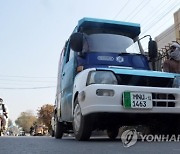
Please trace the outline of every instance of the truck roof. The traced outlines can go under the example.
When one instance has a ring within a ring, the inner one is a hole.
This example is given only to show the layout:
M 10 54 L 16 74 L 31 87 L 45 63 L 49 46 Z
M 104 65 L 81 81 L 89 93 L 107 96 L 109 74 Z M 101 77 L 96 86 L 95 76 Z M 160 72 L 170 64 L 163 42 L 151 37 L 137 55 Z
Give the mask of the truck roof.
M 83 18 L 78 22 L 77 29 L 78 31 L 82 31 L 80 30 L 87 31 L 89 29 L 96 29 L 96 33 L 98 30 L 98 32 L 102 31 L 103 32 L 107 32 L 105 31 L 119 34 L 124 33 L 132 38 L 134 38 L 140 34 L 140 24 L 127 22 L 117 21 L 113 20 L 109 20 L 93 18 Z

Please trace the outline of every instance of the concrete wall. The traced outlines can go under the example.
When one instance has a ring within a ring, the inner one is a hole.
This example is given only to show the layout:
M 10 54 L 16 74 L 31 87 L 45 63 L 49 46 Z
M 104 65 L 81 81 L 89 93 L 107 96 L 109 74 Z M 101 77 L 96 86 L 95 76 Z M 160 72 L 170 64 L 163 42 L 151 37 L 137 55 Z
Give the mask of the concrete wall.
M 171 26 L 166 30 L 156 37 L 155 36 L 155 41 L 156 41 L 158 45 L 158 49 L 166 48 L 164 47 L 167 46 L 171 43 L 173 43 L 171 42 L 176 40 L 175 28 L 173 24 L 172 26 Z
M 178 11 L 174 13 L 174 18 L 175 28 L 176 38 L 179 43 L 180 43 L 180 8 Z
M 180 42 L 180 9 L 174 13 L 174 24 L 171 26 L 166 30 L 156 37 L 155 38 L 156 41 L 158 45 L 158 49 L 160 49 L 164 48 L 170 44 L 173 42 L 171 41 L 176 41 Z
M 176 41 L 180 43 L 180 9 L 174 13 L 174 24 L 167 29 L 156 37 L 155 38 L 156 43 L 157 41 L 158 49 L 159 57 L 157 62 L 156 63 L 156 70 L 162 71 L 162 65 L 164 61 L 168 58 L 167 51 L 168 53 L 169 48 L 173 41 Z

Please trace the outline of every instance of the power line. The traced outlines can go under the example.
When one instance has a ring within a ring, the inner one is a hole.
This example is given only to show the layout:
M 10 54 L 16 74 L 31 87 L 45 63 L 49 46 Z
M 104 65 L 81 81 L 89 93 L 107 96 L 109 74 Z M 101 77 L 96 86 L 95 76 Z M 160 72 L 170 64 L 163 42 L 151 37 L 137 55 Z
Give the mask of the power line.
M 35 82 L 48 83 L 53 83 L 57 81 L 41 81 L 43 80 L 39 81 L 34 81 L 30 80 L 24 81 L 26 80 L 21 80 L 7 79 L 0 79 L 0 81 L 10 81 L 15 82 L 13 81 L 18 82 Z
M 4 77 L 17 78 L 58 78 L 56 77 L 37 77 L 23 76 L 18 76 L 4 75 L 0 74 L 0 77 Z
M 162 23 L 164 24 L 162 24 L 158 27 L 151 33 L 152 35 L 157 32 L 155 31 L 160 28 L 159 27 L 161 27 L 171 19 L 172 17 L 171 16 L 168 18 L 169 19 L 164 22 Z
M 24 90 L 37 89 L 42 89 L 55 88 L 57 86 L 47 86 L 45 87 L 38 87 L 24 88 L 12 88 L 4 87 L 0 87 L 0 89 L 9 90 Z
M 141 8 L 143 8 L 144 6 L 147 5 L 151 0 L 148 0 L 146 2 L 143 0 L 142 3 L 138 7 L 136 7 L 136 11 L 137 11 L 136 13 L 133 14 L 133 16 L 129 19 L 130 22 L 139 12 L 143 10 Z M 128 19 L 132 14 L 131 15 L 127 17 L 127 19 L 126 20 L 128 20 Z M 145 2 L 144 5 L 142 5 L 144 1 Z M 142 7 L 140 7 L 142 5 Z M 139 9 L 139 10 L 138 9 Z M 138 10 L 138 11 L 137 11 Z
M 134 13 L 136 9 L 137 8 L 142 4 L 143 0 L 137 5 L 139 6 L 135 7 L 136 8 L 132 11 L 128 13 L 130 14 L 127 14 L 127 17 L 123 20 L 127 21 L 125 20 Z
M 11 85 L 15 86 L 13 85 L 17 86 L 16 85 L 20 86 L 31 85 L 36 85 L 38 84 L 36 83 L 32 84 L 34 83 L 18 83 L 20 82 L 16 83 L 4 82 L 0 82 L 0 85 Z M 44 83 L 39 83 L 38 85 L 44 85 Z
M 159 42 L 160 41 L 172 32 L 176 30 L 180 25 L 180 23 L 174 27 L 173 27 L 167 31 L 169 32 L 167 33 L 162 37 L 160 37 L 160 39 L 156 42 Z
M 157 43 L 163 39 L 168 35 L 177 29 L 180 25 L 180 22 L 179 24 L 175 26 L 170 29 L 168 29 L 167 33 L 159 38 L 157 42 Z M 146 50 L 145 48 L 144 50 Z M 175 41 L 175 40 L 174 39 L 174 41 Z
M 174 5 L 169 9 L 168 12 L 165 13 L 165 14 L 162 14 L 162 16 L 160 18 L 155 18 L 155 20 L 153 20 L 152 25 L 146 26 L 146 27 L 149 27 L 145 29 L 141 35 L 145 34 L 148 30 L 151 29 L 154 25 L 156 25 L 158 22 L 161 21 L 169 12 L 172 11 L 176 6 L 179 5 L 180 3 Z M 156 20 L 156 19 L 158 19 Z M 157 20 L 159 20 L 157 21 Z M 153 26 L 152 26 L 153 25 Z
M 174 9 L 175 6 L 176 8 L 176 4 L 171 5 L 172 7 L 164 14 L 165 11 L 163 12 L 150 23 L 152 24 L 145 26 L 144 30 L 145 29 L 143 33 L 144 34 L 147 30 L 148 32 L 149 28 L 151 28 L 165 17 L 165 15 L 166 15 L 173 9 Z M 146 27 L 147 27 L 147 28 L 146 29 Z
M 116 18 L 124 9 L 124 7 L 125 9 L 130 0 L 129 0 L 124 4 L 126 5 L 123 5 L 116 15 L 115 15 L 113 19 L 117 19 Z
M 151 20 L 149 19 L 153 19 L 154 15 L 156 15 L 159 11 L 160 10 L 165 7 L 168 3 L 170 3 L 171 0 L 168 0 L 167 3 L 166 2 L 163 6 L 161 2 L 161 7 L 157 7 L 157 10 L 152 12 L 150 17 L 144 16 L 146 17 L 141 20 L 143 20 L 142 25 L 143 23 L 147 23 L 143 26 L 149 25 L 148 24 Z M 163 1 L 164 3 L 164 0 Z M 146 21 L 147 21 L 148 22 L 146 22 Z

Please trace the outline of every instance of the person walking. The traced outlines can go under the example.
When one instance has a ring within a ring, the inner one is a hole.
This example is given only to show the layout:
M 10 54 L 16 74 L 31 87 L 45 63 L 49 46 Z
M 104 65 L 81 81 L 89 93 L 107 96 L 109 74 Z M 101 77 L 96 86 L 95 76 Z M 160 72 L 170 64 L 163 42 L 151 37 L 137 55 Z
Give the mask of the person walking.
M 7 107 L 4 103 L 2 98 L 0 98 L 0 110 L 2 114 L 0 116 L 2 120 L 2 123 L 1 123 L 3 130 L 6 130 L 8 126 L 8 111 Z
M 175 42 L 171 45 L 170 50 L 170 55 L 169 53 L 170 58 L 165 61 L 163 65 L 163 71 L 165 72 L 176 73 L 180 73 L 180 44 L 179 44 Z

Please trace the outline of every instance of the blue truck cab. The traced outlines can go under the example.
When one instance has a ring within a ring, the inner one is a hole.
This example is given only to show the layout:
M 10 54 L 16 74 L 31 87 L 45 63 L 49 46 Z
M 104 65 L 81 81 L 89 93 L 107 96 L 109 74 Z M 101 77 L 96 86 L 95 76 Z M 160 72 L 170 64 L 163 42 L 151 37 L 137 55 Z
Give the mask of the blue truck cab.
M 56 94 L 54 115 L 52 119 L 53 136 L 61 139 L 64 133 L 74 133 L 76 140 L 87 140 L 91 137 L 91 132 L 95 130 L 107 130 L 107 134 L 109 138 L 114 139 L 117 137 L 120 127 L 124 125 L 137 125 L 139 124 L 148 125 L 150 121 L 162 122 L 163 125 L 162 119 L 166 116 L 169 121 L 165 123 L 168 125 L 172 121 L 172 117 L 176 115 L 180 116 L 180 91 L 179 87 L 180 79 L 180 75 L 178 74 L 169 73 L 154 71 L 150 68 L 153 68 L 152 64 L 157 55 L 157 46 L 155 41 L 150 38 L 148 49 L 149 49 L 148 53 L 144 52 L 139 40 L 140 29 L 140 25 L 135 23 L 123 22 L 118 21 L 89 18 L 84 18 L 79 21 L 72 34 L 66 42 L 60 56 L 58 71 L 57 91 Z

